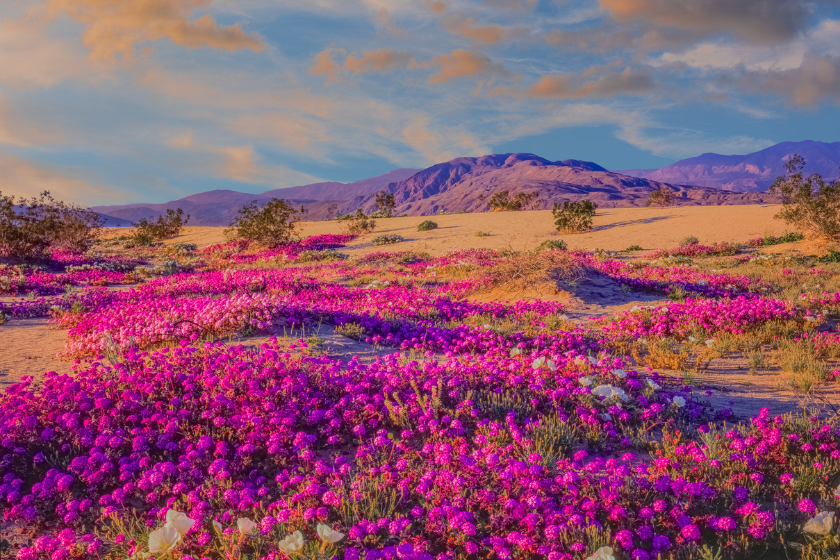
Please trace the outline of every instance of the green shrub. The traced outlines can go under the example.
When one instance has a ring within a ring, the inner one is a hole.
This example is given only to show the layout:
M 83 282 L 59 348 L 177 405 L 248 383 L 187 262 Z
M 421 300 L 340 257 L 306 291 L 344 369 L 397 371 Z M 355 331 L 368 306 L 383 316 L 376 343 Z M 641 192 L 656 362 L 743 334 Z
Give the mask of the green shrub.
M 679 246 L 684 247 L 690 246 L 691 245 L 695 245 L 699 243 L 699 239 L 695 236 L 688 236 L 686 237 L 685 237 L 680 241 Z
M 181 207 L 175 210 L 171 209 L 167 209 L 165 214 L 159 215 L 156 221 L 144 218 L 133 224 L 135 230 L 132 241 L 133 246 L 150 246 L 152 243 L 176 237 L 189 220 L 190 214 L 185 215 Z
M 552 212 L 557 230 L 563 233 L 580 233 L 590 230 L 592 226 L 592 220 L 596 213 L 597 205 L 591 201 L 587 200 L 573 202 L 565 201 L 562 205 L 555 203 Z
M 526 193 L 519 193 L 512 197 L 507 189 L 493 194 L 488 201 L 488 207 L 493 210 L 504 211 L 520 211 L 528 208 L 537 203 L 538 192 Z
M 768 192 L 780 195 L 784 207 L 775 217 L 813 235 L 834 238 L 840 237 L 840 179 L 832 183 L 826 182 L 820 174 L 813 174 L 805 178 L 802 172 L 806 161 L 800 154 L 794 154 L 786 165 L 786 175 L 777 177 L 774 183 L 769 187 Z
M 433 230 L 438 228 L 438 224 L 430 220 L 425 220 L 419 224 L 417 230 L 420 231 L 428 231 Z
M 372 245 L 377 246 L 395 244 L 403 241 L 404 240 L 401 236 L 394 234 L 385 234 L 376 237 L 372 241 Z
M 376 222 L 369 216 L 364 213 L 360 207 L 354 214 L 349 214 L 338 217 L 338 220 L 349 234 L 360 235 L 372 232 L 376 226 Z
M 89 249 L 98 238 L 102 225 L 102 217 L 92 210 L 55 200 L 48 191 L 44 191 L 37 197 L 26 199 L 22 197 L 17 200 L 12 196 L 4 196 L 0 191 L 0 257 L 9 257 L 23 259 L 33 259 L 46 257 L 50 248 L 60 249 L 76 252 L 83 252 Z
M 630 246 L 623 251 L 625 252 L 629 252 L 640 251 L 644 249 L 640 246 L 636 245 L 632 245 Z
M 242 207 L 237 216 L 226 232 L 227 238 L 249 240 L 262 245 L 273 247 L 290 240 L 294 234 L 296 223 L 303 216 L 304 208 L 297 209 L 283 199 L 273 198 L 264 204 L 259 204 L 255 201 Z
M 567 245 L 564 241 L 560 240 L 551 239 L 542 242 L 541 244 L 537 246 L 536 251 L 551 250 L 567 250 Z
M 648 206 L 660 206 L 665 207 L 673 205 L 676 199 L 676 195 L 670 188 L 663 186 L 659 190 L 653 191 L 650 195 L 646 204 Z
M 491 235 L 491 234 L 481 231 L 479 231 L 475 233 L 476 238 L 477 237 L 486 237 Z

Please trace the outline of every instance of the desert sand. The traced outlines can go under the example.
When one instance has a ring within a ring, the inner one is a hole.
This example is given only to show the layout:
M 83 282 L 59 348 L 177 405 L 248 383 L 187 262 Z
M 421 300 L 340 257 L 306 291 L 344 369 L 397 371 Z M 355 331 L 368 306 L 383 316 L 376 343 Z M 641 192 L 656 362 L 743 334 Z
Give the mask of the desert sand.
M 779 205 L 750 205 L 746 206 L 693 206 L 689 207 L 600 209 L 595 217 L 593 230 L 584 234 L 562 235 L 555 232 L 551 211 L 500 212 L 378 219 L 375 232 L 352 241 L 341 251 L 352 255 L 383 249 L 370 243 L 379 234 L 398 234 L 406 240 L 402 243 L 385 246 L 383 250 L 424 251 L 436 256 L 454 249 L 475 248 L 513 249 L 518 250 L 529 249 L 548 239 L 563 239 L 570 248 L 620 250 L 636 244 L 646 250 L 674 246 L 685 236 L 694 235 L 703 243 L 734 241 L 743 242 L 752 237 L 783 233 L 786 225 L 772 217 L 779 211 Z M 182 234 L 168 243 L 196 243 L 199 247 L 224 242 L 224 227 L 187 227 Z M 337 221 L 299 222 L 299 234 L 305 236 L 344 232 Z M 419 233 L 416 225 L 428 218 L 438 224 L 438 229 Z M 128 229 L 114 228 L 109 234 L 125 233 Z M 476 237 L 477 232 L 488 233 L 488 237 Z

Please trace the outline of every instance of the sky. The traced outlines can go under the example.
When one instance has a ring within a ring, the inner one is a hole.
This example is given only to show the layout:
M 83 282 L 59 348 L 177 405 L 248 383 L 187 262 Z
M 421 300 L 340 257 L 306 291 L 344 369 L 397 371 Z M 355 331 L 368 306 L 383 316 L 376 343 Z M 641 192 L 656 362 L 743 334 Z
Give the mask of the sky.
M 729 154 L 752 152 L 782 141 L 840 141 L 840 0 L 387 0 L 4 0 L 0 5 L 0 192 L 28 197 L 46 189 L 61 199 L 87 205 L 162 202 L 217 188 L 253 193 L 321 181 L 352 182 L 404 167 L 423 168 L 455 157 L 526 151 L 552 160 L 583 159 L 612 169 L 655 168 L 706 152 Z

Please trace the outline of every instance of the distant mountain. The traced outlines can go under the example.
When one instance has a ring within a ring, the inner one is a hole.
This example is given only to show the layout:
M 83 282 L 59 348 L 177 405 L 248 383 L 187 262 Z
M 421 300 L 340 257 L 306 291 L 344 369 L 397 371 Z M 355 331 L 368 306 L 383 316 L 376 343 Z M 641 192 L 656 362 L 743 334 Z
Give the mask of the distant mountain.
M 716 189 L 668 185 L 647 179 L 637 178 L 609 171 L 594 163 L 575 160 L 553 162 L 532 154 L 495 154 L 476 158 L 466 157 L 435 165 L 401 181 L 390 184 L 387 189 L 394 194 L 398 212 L 413 215 L 432 215 L 441 212 L 474 211 L 487 211 L 486 200 L 496 192 L 507 190 L 513 195 L 522 192 L 539 192 L 539 208 L 551 208 L 556 201 L 589 199 L 597 203 L 599 207 L 632 207 L 645 205 L 650 193 L 663 187 L 669 188 L 677 194 L 678 205 L 761 203 L 772 200 L 768 195 L 724 193 Z M 373 196 L 368 196 L 359 201 L 359 206 L 365 208 L 373 205 Z
M 134 204 L 93 207 L 93 210 L 111 217 L 134 222 L 142 218 L 156 217 L 169 209 L 181 208 L 191 216 L 189 225 L 217 226 L 230 224 L 242 206 L 255 200 L 264 201 L 273 197 L 286 199 L 304 207 L 307 212 L 307 219 L 317 220 L 326 218 L 333 204 L 344 211 L 352 201 L 383 190 L 390 183 L 404 179 L 416 173 L 417 169 L 397 169 L 379 176 L 350 183 L 328 182 L 273 190 L 258 194 L 243 193 L 230 190 L 214 190 L 189 196 L 181 199 L 160 204 Z
M 322 183 L 269 191 L 256 195 L 227 190 L 218 190 L 201 193 L 163 204 L 138 204 L 94 207 L 96 211 L 121 219 L 134 221 L 180 207 L 191 216 L 190 225 L 216 226 L 229 224 L 243 205 L 255 200 L 266 200 L 272 197 L 284 198 L 305 208 L 307 220 L 326 219 L 334 207 L 343 214 L 360 208 L 370 211 L 375 207 L 375 193 L 386 190 L 394 194 L 397 214 L 420 215 L 433 215 L 441 212 L 488 211 L 487 201 L 494 193 L 506 190 L 512 194 L 537 192 L 539 197 L 538 208 L 550 208 L 557 202 L 590 199 L 603 208 L 644 206 L 652 191 L 665 187 L 675 191 L 679 205 L 749 204 L 775 201 L 774 197 L 760 193 L 727 193 L 715 188 L 667 184 L 654 180 L 629 176 L 608 170 L 594 163 L 572 159 L 553 162 L 532 154 L 514 153 L 458 158 L 421 170 L 401 169 L 355 183 Z
M 826 143 L 815 141 L 804 141 L 800 142 L 784 142 L 747 155 L 722 155 L 709 153 L 683 160 L 659 169 L 636 169 L 617 171 L 617 173 L 674 184 L 689 184 L 736 192 L 764 192 L 774 181 L 776 177 L 785 173 L 785 164 L 793 154 L 802 155 L 806 161 L 804 172 L 808 174 L 817 173 L 828 179 L 837 179 L 840 168 L 840 142 Z

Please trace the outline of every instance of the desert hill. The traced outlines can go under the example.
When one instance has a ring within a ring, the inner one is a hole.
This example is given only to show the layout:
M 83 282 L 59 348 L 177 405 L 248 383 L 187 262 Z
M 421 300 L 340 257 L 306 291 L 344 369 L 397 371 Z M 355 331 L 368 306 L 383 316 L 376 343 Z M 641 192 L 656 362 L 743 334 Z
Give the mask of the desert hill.
M 785 173 L 785 164 L 793 154 L 802 155 L 806 161 L 804 172 L 808 174 L 817 173 L 828 179 L 837 179 L 840 168 L 840 142 L 828 143 L 812 141 L 784 142 L 750 154 L 742 155 L 725 155 L 706 153 L 699 156 L 682 160 L 658 169 L 632 169 L 615 172 L 637 177 L 668 183 L 696 185 L 735 192 L 754 192 L 765 191 L 772 184 L 776 177 Z

